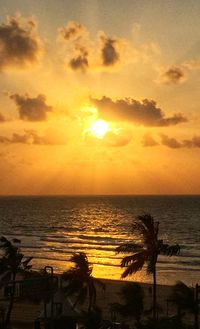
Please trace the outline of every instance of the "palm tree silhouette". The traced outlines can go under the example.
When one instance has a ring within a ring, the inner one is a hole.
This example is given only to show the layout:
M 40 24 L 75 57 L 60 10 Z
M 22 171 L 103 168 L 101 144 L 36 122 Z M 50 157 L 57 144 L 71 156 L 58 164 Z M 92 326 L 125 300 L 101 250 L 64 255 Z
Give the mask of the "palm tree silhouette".
M 139 325 L 144 308 L 143 299 L 144 301 L 144 292 L 140 284 L 134 282 L 130 282 L 125 285 L 121 288 L 120 294 L 124 302 L 123 304 L 119 303 L 112 303 L 111 306 L 111 312 L 114 312 L 119 314 L 123 317 L 131 317 L 135 319 L 138 325 Z
M 73 308 L 78 304 L 83 304 L 88 296 L 88 313 L 92 310 L 96 304 L 96 284 L 100 285 L 105 290 L 105 285 L 101 281 L 96 278 L 92 277 L 92 267 L 88 260 L 87 255 L 83 252 L 79 253 L 74 253 L 70 260 L 70 261 L 74 263 L 74 267 L 63 273 L 62 278 L 63 280 L 68 282 L 68 285 L 64 288 L 65 292 L 69 295 L 76 295 L 76 299 Z
M 0 264 L 1 284 L 7 281 L 11 281 L 10 284 L 9 282 L 11 290 L 10 295 L 10 300 L 5 320 L 5 327 L 7 328 L 10 322 L 11 315 L 14 303 L 15 292 L 16 286 L 16 282 L 15 282 L 17 274 L 22 274 L 20 275 L 25 276 L 30 270 L 32 266 L 30 265 L 29 264 L 33 257 L 29 257 L 24 259 L 24 256 L 20 251 L 19 247 L 15 245 L 15 243 L 19 244 L 21 240 L 15 239 L 13 239 L 14 242 L 9 241 L 6 237 L 1 237 L 0 240 L 0 247 L 3 252 L 2 256 L 0 259 Z
M 188 311 L 194 315 L 194 320 L 195 326 L 193 326 L 197 329 L 198 327 L 198 302 L 195 298 L 194 289 L 193 289 L 189 287 L 181 281 L 178 281 L 174 287 L 173 285 L 173 288 L 171 296 L 172 301 L 177 307 L 179 321 L 181 322 L 184 314 L 183 312 Z
M 179 254 L 180 250 L 179 244 L 173 245 L 164 244 L 163 241 L 158 239 L 159 226 L 159 222 L 155 222 L 153 217 L 149 214 L 145 214 L 137 217 L 137 221 L 134 222 L 132 227 L 133 229 L 133 233 L 137 233 L 141 243 L 131 243 L 123 244 L 116 248 L 117 253 L 131 253 L 131 255 L 123 257 L 121 262 L 121 266 L 126 268 L 122 274 L 122 278 L 126 277 L 133 274 L 142 269 L 145 264 L 147 265 L 147 273 L 153 275 L 153 319 L 156 320 L 157 296 L 156 291 L 157 285 L 156 266 L 159 253 L 160 254 L 164 254 L 168 256 Z

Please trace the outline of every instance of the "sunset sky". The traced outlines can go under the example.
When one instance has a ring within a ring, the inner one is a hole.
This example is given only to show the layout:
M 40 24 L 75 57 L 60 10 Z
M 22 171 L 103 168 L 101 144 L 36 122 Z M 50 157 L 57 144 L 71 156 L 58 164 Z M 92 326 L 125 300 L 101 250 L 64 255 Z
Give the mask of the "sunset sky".
M 195 0 L 123 0 L 28 0 L 0 0 L 0 195 L 53 194 L 196 194 L 200 193 L 200 29 L 200 2 Z

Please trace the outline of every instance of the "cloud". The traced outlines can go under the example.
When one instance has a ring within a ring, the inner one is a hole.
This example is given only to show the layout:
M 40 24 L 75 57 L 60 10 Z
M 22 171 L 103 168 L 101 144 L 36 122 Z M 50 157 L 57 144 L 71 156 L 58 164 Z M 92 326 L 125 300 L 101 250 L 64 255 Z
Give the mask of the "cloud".
M 158 82 L 166 84 L 177 84 L 182 82 L 186 80 L 186 77 L 183 69 L 177 66 L 173 66 L 168 69 L 168 70 L 161 74 L 161 75 L 158 80 Z
M 42 136 L 38 134 L 35 130 L 25 130 L 24 134 L 13 133 L 11 137 L 0 136 L 0 143 L 9 144 L 20 144 L 39 145 L 61 145 L 66 144 L 66 138 L 65 140 L 56 136 L 57 137 L 53 136 L 47 134 Z
M 84 48 L 80 48 L 79 51 L 79 55 L 78 55 L 70 60 L 69 65 L 72 70 L 82 70 L 80 71 L 85 72 L 89 65 L 88 60 L 88 51 Z
M 162 140 L 162 144 L 167 146 L 171 148 L 200 148 L 200 136 L 195 136 L 191 139 L 187 139 L 180 142 L 178 141 L 174 138 L 170 138 L 166 135 L 162 134 L 160 134 Z
M 158 142 L 152 137 L 151 133 L 147 132 L 143 137 L 142 143 L 144 147 L 152 147 L 158 145 Z
M 166 126 L 175 125 L 183 122 L 187 122 L 187 119 L 181 114 L 176 114 L 170 117 L 166 117 L 162 110 L 157 106 L 155 101 L 146 99 L 141 102 L 133 99 L 121 99 L 114 102 L 114 101 L 107 97 L 103 96 L 102 99 L 97 99 L 91 98 L 92 104 L 97 107 L 100 117 L 107 120 L 120 121 L 127 121 L 132 122 L 136 124 L 147 126 Z
M 188 69 L 191 70 L 199 70 L 200 68 L 200 59 L 198 58 L 196 59 L 192 59 L 185 61 L 182 65 Z
M 160 134 L 162 144 L 170 148 L 174 148 L 175 149 L 180 148 L 182 147 L 182 143 L 178 142 L 175 138 L 170 138 L 166 135 L 164 134 Z
M 101 71 L 106 72 L 134 62 L 141 61 L 146 61 L 155 52 L 151 43 L 151 47 L 144 45 L 139 48 L 135 48 L 127 39 L 123 38 L 108 36 L 102 31 L 97 31 L 97 33 L 92 39 L 88 30 L 85 26 L 74 21 L 70 21 L 67 25 L 58 29 L 58 33 L 59 39 L 65 47 L 67 67 L 75 71 L 80 70 L 83 72 L 89 71 L 97 72 Z
M 101 38 L 102 46 L 101 52 L 102 60 L 103 65 L 108 66 L 112 66 L 117 62 L 119 61 L 120 55 L 116 48 L 116 46 L 118 42 L 116 39 L 109 38 L 102 35 L 100 38 Z
M 33 98 L 29 97 L 28 95 L 22 96 L 18 94 L 14 94 L 9 97 L 16 103 L 19 114 L 19 116 L 21 120 L 34 121 L 42 121 L 47 119 L 47 112 L 51 112 L 52 111 L 52 107 L 47 105 L 46 102 L 46 97 L 43 95 L 38 95 L 37 97 Z
M 0 25 L 0 70 L 3 70 L 7 68 L 14 67 L 22 68 L 26 67 L 31 64 L 37 63 L 41 53 L 41 42 L 39 38 L 35 33 L 36 27 L 36 23 L 34 19 L 25 19 L 18 15 L 18 16 L 7 16 L 7 22 Z
M 62 27 L 58 29 L 59 36 L 65 41 L 76 40 L 81 37 L 82 37 L 83 34 L 87 32 L 86 28 L 81 24 L 78 23 L 74 21 L 69 21 L 65 27 Z
M 183 147 L 191 148 L 194 147 L 200 148 L 200 136 L 195 136 L 190 140 L 184 140 L 183 143 Z
M 0 113 L 0 123 L 7 121 L 6 120 L 4 116 Z
M 74 71 L 80 71 L 85 72 L 89 67 L 89 62 L 88 57 L 90 53 L 91 49 L 90 44 L 89 33 L 85 26 L 74 21 L 69 21 L 67 25 L 58 29 L 59 37 L 60 40 L 66 44 L 68 48 L 67 49 L 68 56 L 67 57 L 67 64 L 70 69 Z

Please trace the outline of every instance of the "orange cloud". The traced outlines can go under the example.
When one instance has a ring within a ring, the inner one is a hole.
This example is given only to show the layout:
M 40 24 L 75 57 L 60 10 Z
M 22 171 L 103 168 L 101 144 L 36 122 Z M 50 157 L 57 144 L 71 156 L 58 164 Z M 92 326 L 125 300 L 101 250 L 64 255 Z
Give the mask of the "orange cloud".
M 157 105 L 155 101 L 146 99 L 141 102 L 133 99 L 120 99 L 116 101 L 104 96 L 102 99 L 97 99 L 91 98 L 91 102 L 96 106 L 99 112 L 99 116 L 107 120 L 112 120 L 127 121 L 146 126 L 166 126 L 175 125 L 183 122 L 187 122 L 187 119 L 181 114 L 176 114 L 170 117 L 166 117 L 164 113 Z

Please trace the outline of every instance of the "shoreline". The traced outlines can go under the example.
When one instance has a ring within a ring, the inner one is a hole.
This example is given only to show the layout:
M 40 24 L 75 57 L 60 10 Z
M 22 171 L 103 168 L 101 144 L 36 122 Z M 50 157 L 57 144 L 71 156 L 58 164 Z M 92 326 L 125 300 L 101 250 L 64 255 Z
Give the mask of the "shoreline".
M 110 309 L 110 304 L 115 303 L 123 303 L 123 300 L 120 295 L 120 291 L 122 287 L 128 283 L 133 282 L 139 284 L 143 288 L 144 294 L 144 311 L 150 310 L 152 306 L 152 297 L 153 287 L 152 283 L 148 283 L 131 281 L 119 280 L 105 279 L 97 278 L 105 284 L 105 291 L 100 287 L 96 285 L 97 295 L 97 305 L 100 309 L 102 313 L 103 318 L 109 320 L 113 320 L 113 315 Z M 35 319 L 42 315 L 43 309 L 43 303 L 41 302 L 38 304 L 29 301 L 25 301 L 18 299 L 14 305 L 12 317 L 12 323 L 19 324 L 19 328 L 26 324 L 31 327 L 33 324 Z M 157 300 L 159 307 L 159 317 L 174 316 L 177 314 L 176 308 L 170 301 L 170 294 L 172 290 L 172 286 L 168 285 L 163 285 L 157 284 Z M 118 315 L 117 314 L 115 319 L 117 322 L 121 322 L 129 324 L 133 323 L 133 319 L 129 318 L 123 318 Z M 84 304 L 77 307 L 77 309 L 87 311 L 88 299 Z M 192 316 L 187 314 L 187 318 L 191 323 L 193 320 Z M 63 295 L 62 301 L 64 301 L 68 298 Z M 57 275 L 60 279 L 60 275 Z

